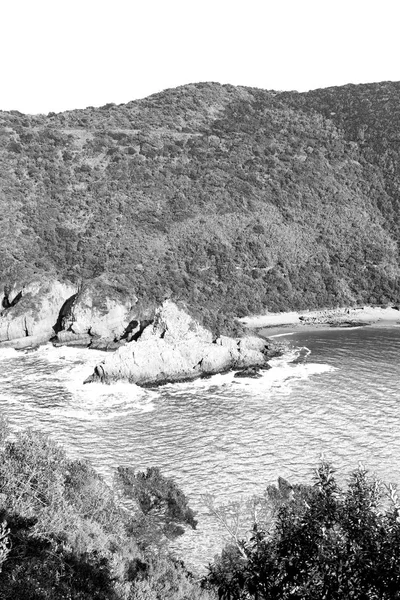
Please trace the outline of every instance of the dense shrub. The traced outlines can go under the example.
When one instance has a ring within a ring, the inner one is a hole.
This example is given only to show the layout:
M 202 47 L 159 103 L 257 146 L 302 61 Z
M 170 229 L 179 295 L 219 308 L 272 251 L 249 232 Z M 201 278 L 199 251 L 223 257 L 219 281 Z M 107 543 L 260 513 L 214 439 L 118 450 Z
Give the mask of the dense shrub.
M 391 486 L 387 487 L 367 473 L 362 466 L 352 473 L 346 490 L 339 487 L 330 464 L 322 462 L 317 470 L 314 487 L 293 488 L 293 493 L 281 499 L 277 513 L 269 530 L 260 529 L 255 523 L 251 540 L 242 542 L 241 553 L 237 547 L 228 547 L 209 569 L 207 583 L 218 588 L 220 598 L 233 600 L 256 599 L 308 599 L 318 600 L 327 599 L 348 600 L 394 599 L 400 597 L 400 506 L 395 489 Z
M 144 472 L 136 472 L 130 467 L 118 467 L 115 477 L 115 483 L 122 492 L 124 498 L 133 500 L 137 503 L 140 513 L 136 515 L 130 526 L 131 530 L 135 532 L 135 538 L 148 546 L 152 544 L 159 544 L 166 540 L 173 540 L 184 533 L 183 524 L 195 529 L 197 524 L 193 512 L 189 507 L 186 497 L 173 480 L 162 475 L 159 469 L 155 467 L 149 468 Z
M 119 480 L 124 473 L 125 490 L 120 485 L 118 492 L 107 485 L 88 463 L 69 459 L 63 450 L 44 435 L 31 431 L 18 433 L 13 440 L 7 439 L 7 426 L 0 420 L 0 597 L 6 600 L 141 600 L 188 598 L 208 600 L 214 595 L 203 591 L 182 564 L 170 555 L 166 540 L 184 532 L 177 527 L 183 522 L 195 527 L 194 516 L 183 493 L 170 478 L 164 478 L 158 469 L 149 469 L 146 474 L 127 469 L 119 470 Z M 128 482 L 140 485 L 135 492 L 130 489 Z M 129 500 L 129 509 L 123 500 Z M 161 533 L 165 543 L 160 544 Z M 145 536 L 142 528 L 145 520 Z

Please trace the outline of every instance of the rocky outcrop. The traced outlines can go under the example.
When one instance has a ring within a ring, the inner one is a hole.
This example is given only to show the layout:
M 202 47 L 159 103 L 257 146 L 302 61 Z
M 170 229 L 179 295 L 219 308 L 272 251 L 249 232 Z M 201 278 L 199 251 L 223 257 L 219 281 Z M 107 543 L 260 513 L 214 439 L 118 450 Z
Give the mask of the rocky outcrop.
M 251 378 L 255 379 L 263 377 L 261 375 L 259 367 L 248 367 L 244 369 L 235 373 L 234 377 L 237 378 Z
M 94 381 L 110 382 L 116 380 L 124 380 L 143 386 L 147 386 L 192 379 L 233 369 L 243 369 L 249 367 L 266 367 L 269 358 L 279 352 L 282 353 L 283 345 L 256 337 L 248 337 L 241 339 L 234 339 L 223 336 L 213 341 L 211 332 L 204 328 L 171 301 L 165 301 L 157 311 L 153 323 L 146 328 L 138 340 L 129 342 L 109 356 L 95 368 L 94 374 L 87 378 L 86 383 Z
M 92 283 L 84 288 L 68 283 L 41 280 L 25 284 L 5 284 L 4 295 L 0 300 L 2 308 L 0 312 L 0 347 L 22 348 L 48 342 L 51 339 L 55 345 L 68 345 L 88 347 L 95 347 L 99 349 L 113 350 L 128 339 L 132 339 L 143 327 L 135 318 L 136 296 L 129 298 L 117 294 L 113 288 L 101 282 Z
M 121 338 L 134 315 L 133 310 L 137 300 L 136 297 L 130 299 L 112 298 L 107 292 L 107 290 L 93 290 L 90 286 L 85 289 L 80 290 L 71 306 L 63 316 L 61 324 L 62 330 L 72 332 L 78 336 L 87 335 L 108 340 L 116 340 Z
M 50 282 L 37 281 L 26 285 L 17 285 L 6 287 L 2 304 L 4 308 L 0 314 L 0 342 L 4 346 L 23 347 L 39 344 L 49 340 L 54 334 L 54 326 L 57 320 L 60 309 L 65 300 L 76 291 L 72 285 L 56 281 Z

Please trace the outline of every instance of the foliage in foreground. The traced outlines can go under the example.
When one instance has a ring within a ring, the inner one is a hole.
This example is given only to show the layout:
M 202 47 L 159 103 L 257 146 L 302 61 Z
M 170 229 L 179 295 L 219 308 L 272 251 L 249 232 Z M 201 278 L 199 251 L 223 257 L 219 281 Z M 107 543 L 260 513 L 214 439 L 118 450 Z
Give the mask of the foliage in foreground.
M 2 600 L 207 600 L 214 596 L 202 590 L 184 566 L 169 554 L 167 541 L 184 532 L 182 525 L 196 526 L 184 495 L 172 480 L 161 475 L 158 469 L 148 469 L 146 473 L 135 473 L 130 469 L 119 469 L 120 473 L 128 472 L 132 486 L 128 489 L 111 489 L 87 463 L 69 459 L 62 449 L 42 434 L 30 431 L 17 434 L 13 441 L 6 440 L 6 432 L 0 423 L 0 596 Z M 134 510 L 124 509 L 120 500 L 127 500 Z M 152 497 L 157 498 L 156 506 L 143 505 Z M 137 480 L 141 483 L 139 490 L 133 483 Z
M 174 482 L 154 467 L 141 474 L 126 466 L 116 471 L 114 488 L 109 488 L 87 463 L 68 459 L 63 450 L 45 436 L 31 431 L 20 433 L 10 442 L 0 422 L 0 597 L 4 600 L 165 600 L 211 600 L 218 595 L 221 600 L 312 600 L 385 600 L 400 598 L 400 506 L 395 489 L 373 478 L 361 467 L 352 474 L 345 490 L 339 486 L 329 463 L 322 462 L 316 472 L 314 485 L 289 485 L 283 480 L 279 480 L 279 489 L 269 486 L 263 498 L 251 506 L 257 514 L 250 539 L 241 541 L 238 535 L 234 535 L 236 545 L 227 547 L 210 567 L 202 588 L 180 561 L 172 557 L 167 543 L 182 533 L 182 525 L 196 526 L 196 521 L 184 495 Z
M 376 478 L 371 478 L 361 466 L 351 476 L 346 490 L 341 489 L 335 480 L 334 473 L 329 463 L 322 462 L 316 472 L 315 486 L 294 488 L 292 496 L 282 500 L 269 531 L 262 530 L 255 523 L 251 540 L 241 542 L 241 547 L 228 546 L 209 568 L 207 584 L 218 589 L 220 599 L 229 600 L 255 599 L 260 600 L 350 599 L 358 600 L 391 599 L 400 598 L 400 506 L 395 489 L 391 486 L 385 487 Z

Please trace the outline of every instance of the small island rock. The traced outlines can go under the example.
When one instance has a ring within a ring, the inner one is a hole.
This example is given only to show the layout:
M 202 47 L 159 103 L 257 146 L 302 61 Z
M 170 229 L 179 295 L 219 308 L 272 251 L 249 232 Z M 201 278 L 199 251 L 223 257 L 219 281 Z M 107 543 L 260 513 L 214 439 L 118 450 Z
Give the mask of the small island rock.
M 268 368 L 267 361 L 277 350 L 274 343 L 269 340 L 251 336 L 236 340 L 224 336 L 213 341 L 211 332 L 204 328 L 184 311 L 168 300 L 156 311 L 154 321 L 143 332 L 137 341 L 128 342 L 97 365 L 92 375 L 86 379 L 86 383 L 94 381 L 109 382 L 119 380 L 124 380 L 143 386 L 159 385 L 163 383 L 194 379 L 203 376 L 238 368 L 259 367 Z M 278 352 L 282 353 L 283 348 L 280 343 Z

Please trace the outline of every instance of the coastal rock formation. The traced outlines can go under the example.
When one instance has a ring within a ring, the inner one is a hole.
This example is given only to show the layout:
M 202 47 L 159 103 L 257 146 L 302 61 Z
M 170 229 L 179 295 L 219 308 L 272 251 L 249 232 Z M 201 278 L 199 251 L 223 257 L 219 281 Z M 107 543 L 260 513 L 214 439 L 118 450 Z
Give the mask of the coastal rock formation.
M 136 297 L 118 296 L 113 289 L 104 285 L 90 285 L 83 289 L 71 283 L 63 283 L 57 280 L 47 281 L 39 280 L 27 285 L 17 283 L 4 285 L 4 294 L 1 300 L 2 311 L 0 313 L 0 346 L 20 348 L 37 345 L 52 340 L 55 345 L 91 346 L 101 349 L 114 350 L 118 344 L 123 343 L 128 331 L 130 335 L 141 326 L 134 319 L 136 314 L 135 309 Z M 136 323 L 136 329 L 131 323 Z
M 137 299 L 135 295 L 119 294 L 110 286 L 101 281 L 95 281 L 83 288 L 79 289 L 77 293 L 67 301 L 61 309 L 56 329 L 56 335 L 52 342 L 56 345 L 84 346 L 109 351 L 114 350 L 122 344 L 136 331 L 138 325 L 136 306 Z
M 6 286 L 2 304 L 4 308 L 0 315 L 0 345 L 20 348 L 31 345 L 36 345 L 48 341 L 54 334 L 54 327 L 59 315 L 60 308 L 68 297 L 74 293 L 75 288 L 71 285 L 57 281 L 50 282 L 38 281 L 25 285 Z
M 225 336 L 213 340 L 211 333 L 200 325 L 183 310 L 168 299 L 156 312 L 153 323 L 146 328 L 138 340 L 129 342 L 111 355 L 107 356 L 102 363 L 96 366 L 93 375 L 87 378 L 86 383 L 95 381 L 110 382 L 114 380 L 124 380 L 143 386 L 157 385 L 169 382 L 188 380 L 236 368 L 241 369 L 248 367 L 266 367 L 268 358 L 283 350 L 282 345 L 256 337 L 250 337 L 236 340 Z
M 78 293 L 67 313 L 62 318 L 62 328 L 63 330 L 72 332 L 78 336 L 87 335 L 107 339 L 119 339 L 123 335 L 125 330 L 133 316 L 132 310 L 136 302 L 136 298 L 125 300 L 110 298 L 106 290 L 97 294 L 89 287 Z

